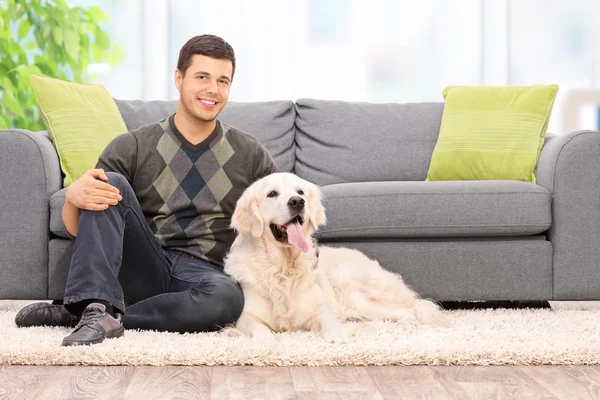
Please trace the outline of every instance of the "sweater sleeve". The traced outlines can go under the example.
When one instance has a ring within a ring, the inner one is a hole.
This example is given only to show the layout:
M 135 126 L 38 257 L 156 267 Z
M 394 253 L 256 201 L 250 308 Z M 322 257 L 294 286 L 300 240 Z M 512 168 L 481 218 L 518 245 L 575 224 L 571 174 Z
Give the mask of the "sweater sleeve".
M 110 142 L 100 155 L 95 168 L 100 168 L 107 172 L 113 172 L 118 173 L 124 176 L 130 184 L 132 184 L 136 169 L 138 146 L 136 137 L 131 133 L 125 133 L 118 136 Z
M 255 154 L 254 163 L 254 181 L 258 180 L 272 173 L 278 172 L 278 168 L 273 158 L 269 152 L 263 144 L 257 141 L 257 146 Z

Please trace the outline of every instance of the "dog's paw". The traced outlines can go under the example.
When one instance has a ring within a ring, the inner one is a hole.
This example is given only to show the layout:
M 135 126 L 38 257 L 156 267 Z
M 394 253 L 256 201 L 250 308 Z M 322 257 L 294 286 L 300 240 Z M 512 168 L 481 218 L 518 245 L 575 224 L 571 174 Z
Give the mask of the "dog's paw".
M 397 310 L 394 315 L 394 319 L 398 324 L 409 327 L 413 327 L 421 324 L 412 310 Z
M 271 344 L 276 343 L 276 339 L 273 333 L 262 330 L 256 332 L 252 335 L 252 339 L 259 342 L 267 344 Z
M 234 327 L 227 327 L 220 330 L 219 333 L 222 335 L 230 337 L 240 337 L 245 336 L 243 332 L 242 332 L 238 329 Z
M 321 337 L 326 341 L 330 343 L 343 343 L 347 342 L 350 332 L 347 327 L 341 326 L 335 329 L 323 331 L 320 332 Z
M 326 342 L 334 344 L 339 343 L 346 343 L 348 339 L 345 335 L 327 334 L 321 334 L 322 337 Z

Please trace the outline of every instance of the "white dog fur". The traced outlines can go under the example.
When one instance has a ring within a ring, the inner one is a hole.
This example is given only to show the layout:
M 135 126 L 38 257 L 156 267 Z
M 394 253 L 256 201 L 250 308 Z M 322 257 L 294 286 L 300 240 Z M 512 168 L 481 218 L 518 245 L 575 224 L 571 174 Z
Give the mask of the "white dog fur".
M 449 326 L 449 321 L 436 304 L 418 297 L 416 293 L 405 285 L 400 275 L 385 270 L 375 261 L 355 249 L 319 246 L 319 256 L 317 260 L 313 234 L 326 220 L 321 191 L 317 186 L 290 173 L 274 173 L 257 181 L 247 188 L 238 201 L 230 224 L 238 233 L 225 261 L 224 271 L 240 284 L 245 297 L 244 310 L 234 326 L 244 334 L 260 340 L 274 340 L 273 332 L 303 330 L 319 332 L 326 341 L 338 341 L 350 333 L 344 326 L 343 321 L 385 319 L 408 324 L 426 323 L 441 326 Z M 298 209 L 303 224 L 288 224 L 296 215 Z M 275 235 L 287 230 L 281 242 Z M 288 203 L 291 198 L 296 205 L 296 211 Z M 280 231 L 271 229 L 274 223 Z

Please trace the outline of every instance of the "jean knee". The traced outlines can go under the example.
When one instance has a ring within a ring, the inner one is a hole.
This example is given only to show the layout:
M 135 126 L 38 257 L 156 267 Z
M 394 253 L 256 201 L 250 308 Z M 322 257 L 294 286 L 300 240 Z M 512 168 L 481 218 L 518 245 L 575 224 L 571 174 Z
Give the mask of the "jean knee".
M 221 310 L 220 314 L 229 322 L 233 322 L 238 319 L 242 312 L 244 305 L 244 298 L 243 293 L 239 285 L 230 278 L 228 277 L 221 277 L 216 279 L 215 286 L 216 284 L 215 292 L 217 295 L 217 301 L 220 306 L 216 308 Z
M 130 184 L 127 180 L 122 174 L 114 172 L 107 172 L 105 173 L 108 178 L 108 184 L 117 188 L 122 194 L 126 191 L 131 191 L 132 189 Z
M 210 310 L 210 320 L 217 326 L 225 326 L 236 321 L 242 313 L 244 305 L 244 298 L 243 293 L 239 285 L 230 278 L 226 276 L 214 277 L 208 285 L 205 283 L 199 287 L 197 293 L 210 293 L 209 297 L 199 296 L 205 301 L 209 300 L 210 306 L 203 309 Z

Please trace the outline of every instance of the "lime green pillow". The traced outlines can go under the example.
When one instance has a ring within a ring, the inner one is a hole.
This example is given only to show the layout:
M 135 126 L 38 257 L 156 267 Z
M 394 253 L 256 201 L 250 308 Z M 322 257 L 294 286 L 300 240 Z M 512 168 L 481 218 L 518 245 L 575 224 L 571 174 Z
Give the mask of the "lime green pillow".
M 78 84 L 34 74 L 29 78 L 36 94 L 38 104 L 50 137 L 59 157 L 62 170 L 65 174 L 64 187 L 68 186 L 82 175 L 86 170 L 94 168 L 101 153 L 110 141 L 127 130 L 116 104 L 104 86 L 97 84 Z
M 543 144 L 555 98 L 559 89 L 557 85 L 535 85 L 533 86 L 481 86 L 477 87 L 451 86 L 444 89 L 443 96 L 445 103 L 438 140 L 434 149 L 426 181 L 463 180 L 514 180 L 535 183 L 535 174 L 539 157 Z

